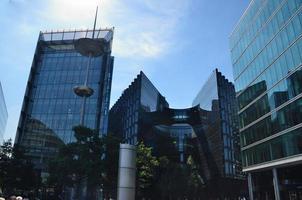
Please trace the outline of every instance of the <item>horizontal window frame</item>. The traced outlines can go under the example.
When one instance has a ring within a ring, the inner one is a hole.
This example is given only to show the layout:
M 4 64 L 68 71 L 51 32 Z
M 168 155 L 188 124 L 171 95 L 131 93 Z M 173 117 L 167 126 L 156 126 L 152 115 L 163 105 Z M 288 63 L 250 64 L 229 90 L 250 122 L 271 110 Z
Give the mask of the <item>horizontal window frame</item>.
M 237 78 L 234 79 L 235 81 L 239 79 L 239 78 L 247 69 L 254 61 L 272 41 L 276 38 L 279 33 L 289 25 L 292 21 L 302 10 L 302 4 L 299 8 L 289 19 L 280 29 L 274 36 L 259 52 L 255 57 L 245 68 L 237 77 Z M 267 67 L 263 69 L 263 71 L 256 76 L 242 91 L 237 94 L 236 93 L 236 97 L 240 96 L 250 85 L 256 81 L 258 77 L 259 77 L 271 66 L 279 59 L 282 55 L 302 37 L 302 33 L 291 43 L 277 56 L 276 57 L 273 62 L 270 63 Z
M 284 4 L 288 2 L 288 0 L 283 0 L 280 4 L 275 10 L 272 14 L 268 19 L 262 26 L 255 35 L 247 46 L 242 52 L 240 56 L 238 56 L 238 57 L 234 63 L 232 64 L 234 65 L 236 64 L 246 51 L 256 39 L 260 34 L 263 30 L 263 29 L 267 27 L 267 25 L 271 22 L 274 17 L 280 10 L 284 5 Z M 280 30 L 282 27 L 281 25 Z M 239 75 L 236 77 L 237 78 Z M 285 21 L 284 23 L 286 23 Z
M 263 93 L 261 94 L 250 103 L 239 111 L 238 114 L 239 115 L 246 110 L 252 105 L 258 101 L 260 99 L 267 94 L 273 89 L 277 86 L 280 84 L 278 83 L 280 83 L 288 78 L 295 73 L 300 70 L 302 70 L 302 61 L 298 66 L 294 68 L 295 69 L 286 75 L 288 76 L 286 76 L 281 79 L 275 84 L 270 88 Z
M 241 151 L 244 151 L 254 147 L 270 140 L 274 139 L 290 132 L 296 130 L 300 128 L 302 128 L 302 123 L 298 124 L 289 128 L 272 135 L 260 140 L 246 146 L 242 147 L 241 146 Z
M 300 93 L 300 94 L 291 99 L 286 102 L 282 104 L 278 107 L 272 110 L 268 113 L 267 113 L 251 123 L 239 130 L 241 134 L 242 131 L 244 131 L 254 125 L 261 121 L 267 117 L 271 116 L 274 113 L 280 110 L 290 104 L 297 100 L 301 99 L 302 97 L 302 93 Z

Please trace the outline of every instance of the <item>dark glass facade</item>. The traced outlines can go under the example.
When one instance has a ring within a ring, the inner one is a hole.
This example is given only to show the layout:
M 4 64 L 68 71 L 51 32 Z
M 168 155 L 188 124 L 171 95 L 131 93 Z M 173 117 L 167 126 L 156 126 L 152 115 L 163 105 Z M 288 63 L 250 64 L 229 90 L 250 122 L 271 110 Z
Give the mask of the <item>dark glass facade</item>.
M 194 132 L 191 126 L 187 124 L 174 124 L 170 126 L 164 125 L 159 125 L 154 127 L 154 132 L 155 130 L 156 134 L 166 135 L 171 138 L 175 145 L 175 149 L 177 150 L 177 155 L 175 159 L 182 163 L 186 162 L 187 159 L 189 155 L 188 153 L 192 152 L 192 148 L 191 141 L 194 136 L 193 134 Z
M 239 135 L 236 98 L 234 85 L 230 82 L 216 69 L 203 86 L 193 102 L 193 106 L 199 105 L 200 108 L 208 112 L 208 121 L 207 126 L 204 126 L 205 135 L 207 139 L 213 147 L 213 154 L 215 155 L 218 165 L 220 173 L 227 177 L 243 178 L 240 154 Z
M 302 160 L 302 131 L 301 133 L 302 121 L 302 67 L 302 13 L 301 8 L 302 4 L 302 0 L 271 0 L 267 1 L 257 0 L 253 0 L 235 28 L 230 37 L 231 54 L 233 65 L 236 93 L 238 99 L 239 111 L 239 122 L 242 151 L 243 166 L 244 171 L 255 173 L 256 177 L 256 171 L 266 169 L 273 173 L 271 169 L 276 170 L 277 174 L 280 167 L 286 165 L 294 165 Z M 281 199 L 290 199 L 289 194 L 290 192 L 283 187 L 278 188 L 277 182 L 274 188 L 280 191 Z M 270 195 L 271 190 L 268 190 L 261 195 Z M 299 190 L 295 185 L 292 185 L 292 191 Z M 257 180 L 260 184 L 260 178 L 255 178 L 257 187 Z M 302 175 L 300 172 L 300 181 L 302 184 Z M 293 199 L 302 199 L 300 196 Z M 286 176 L 279 175 L 285 179 Z M 284 171 L 280 169 L 280 174 Z M 291 159 L 295 159 L 294 163 Z
M 238 129 L 238 119 L 235 92 L 234 86 L 217 70 L 215 70 L 195 99 L 192 108 L 178 109 L 169 108 L 169 105 L 165 99 L 142 72 L 138 75 L 110 110 L 110 133 L 122 137 L 125 143 L 135 144 L 139 141 L 143 141 L 147 145 L 153 147 L 153 153 L 158 156 L 167 156 L 177 162 L 186 163 L 188 156 L 193 155 L 197 163 L 200 174 L 206 184 L 209 198 L 224 197 L 235 197 L 245 190 L 245 178 L 242 172 L 240 156 Z M 237 188 L 236 192 L 233 188 Z
M 204 130 L 200 128 L 202 122 L 201 118 L 205 113 L 197 107 L 182 109 L 175 109 L 167 107 L 151 112 L 143 112 L 141 115 L 142 120 L 140 120 L 142 137 L 140 139 L 146 144 L 153 147 L 153 151 L 155 155 L 159 156 L 167 156 L 176 162 L 182 163 L 186 163 L 189 156 L 191 155 L 195 156 L 196 160 L 201 160 L 200 155 L 204 155 L 204 151 L 198 152 L 197 148 L 197 144 L 199 144 L 199 139 L 198 135 Z M 207 178 L 209 178 L 213 173 L 207 167 L 207 171 L 202 173 L 208 175 Z
M 141 133 L 142 126 L 141 128 L 142 113 L 155 111 L 169 106 L 167 102 L 163 96 L 159 92 L 152 83 L 142 71 L 134 80 L 129 87 L 125 90 L 121 96 L 113 106 L 110 110 L 110 131 L 115 134 L 122 136 L 125 143 L 132 144 L 137 144 L 137 142 L 141 136 L 140 131 Z
M 74 45 L 78 38 L 92 38 L 92 30 L 86 30 L 84 31 L 56 32 L 48 32 L 40 33 L 29 77 L 20 118 L 15 142 L 24 147 L 27 155 L 31 158 L 37 169 L 44 171 L 46 167 L 47 160 L 56 154 L 58 145 L 69 143 L 75 141 L 74 134 L 72 130 L 73 126 L 80 125 L 80 112 L 83 99 L 74 94 L 73 88 L 78 85 L 82 85 L 84 82 L 88 57 L 82 55 L 76 51 Z M 84 125 L 90 128 L 97 130 L 100 136 L 107 133 L 108 121 L 108 114 L 113 64 L 113 58 L 110 53 L 104 53 L 100 56 L 92 58 L 89 70 L 88 85 L 93 88 L 94 94 L 87 99 Z M 108 41 L 111 49 L 113 33 L 113 29 L 95 30 L 95 40 L 100 40 L 104 38 Z
M 0 146 L 3 142 L 3 139 L 6 125 L 8 116 L 8 114 L 5 102 L 4 95 L 2 88 L 1 81 L 0 84 Z

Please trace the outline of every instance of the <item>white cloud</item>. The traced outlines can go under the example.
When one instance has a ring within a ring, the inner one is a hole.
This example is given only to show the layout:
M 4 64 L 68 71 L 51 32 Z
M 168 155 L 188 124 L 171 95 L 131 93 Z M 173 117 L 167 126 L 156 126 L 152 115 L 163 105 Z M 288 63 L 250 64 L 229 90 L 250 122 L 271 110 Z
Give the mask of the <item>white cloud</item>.
M 92 28 L 96 5 L 100 5 L 99 16 L 99 23 L 104 27 L 116 26 L 113 45 L 113 54 L 118 62 L 115 66 L 114 83 L 112 86 L 112 94 L 116 99 L 120 93 L 140 70 L 145 69 L 144 64 L 147 59 L 155 59 L 168 53 L 177 46 L 181 46 L 175 35 L 177 31 L 178 24 L 186 13 L 191 0 L 44 0 L 9 0 L 0 3 L 0 12 L 5 14 L 6 18 L 1 18 L 0 21 L 5 30 L 11 30 L 3 33 L 4 43 L 15 39 L 15 47 L 9 48 L 4 52 L 2 62 L 3 66 L 10 66 L 10 72 L 17 77 L 11 78 L 5 78 L 6 84 L 20 88 L 20 92 L 7 93 L 8 101 L 9 117 L 5 138 L 13 137 L 17 126 L 22 100 L 14 96 L 16 94 L 22 94 L 24 90 L 20 85 L 25 87 L 26 81 L 15 83 L 10 82 L 19 79 L 21 69 L 23 74 L 28 74 L 32 60 L 35 44 L 40 30 L 45 30 L 84 28 Z M 10 59 L 15 55 L 16 48 L 18 53 L 23 59 L 19 60 Z
M 66 24 L 71 22 L 76 23 L 85 23 L 85 24 L 90 21 L 92 21 L 95 11 L 96 5 L 98 5 L 99 1 L 97 0 L 48 0 L 48 11 L 44 13 L 45 17 L 53 21 L 62 23 Z M 86 24 L 89 25 L 91 24 Z
M 13 3 L 11 4 L 17 3 L 15 4 L 21 3 L 25 3 L 25 0 L 9 0 L 9 3 Z
M 177 25 L 187 10 L 190 1 L 176 0 L 105 0 L 101 1 L 97 0 L 48 0 L 48 11 L 44 12 L 44 17 L 56 23 L 77 26 L 83 28 L 92 27 L 95 10 L 96 5 L 100 5 L 99 17 L 101 25 L 110 27 L 115 25 L 116 29 L 113 47 L 114 55 L 122 57 L 143 58 L 154 58 L 168 52 L 174 45 L 177 41 L 173 39 Z
M 117 24 L 116 38 L 114 44 L 114 50 L 117 56 L 126 57 L 132 57 L 155 58 L 169 52 L 175 45 L 178 41 L 175 37 L 175 33 L 177 28 L 177 24 L 182 16 L 187 11 L 188 3 L 190 1 L 170 0 L 161 0 L 163 1 L 155 0 L 152 1 L 148 0 L 131 0 L 133 7 L 127 7 L 126 3 L 130 4 L 129 0 L 119 0 L 121 8 L 122 7 L 128 8 L 119 12 L 119 16 L 114 16 L 114 11 L 110 14 L 108 12 L 109 21 L 113 23 Z M 113 16 L 113 20 L 109 19 Z

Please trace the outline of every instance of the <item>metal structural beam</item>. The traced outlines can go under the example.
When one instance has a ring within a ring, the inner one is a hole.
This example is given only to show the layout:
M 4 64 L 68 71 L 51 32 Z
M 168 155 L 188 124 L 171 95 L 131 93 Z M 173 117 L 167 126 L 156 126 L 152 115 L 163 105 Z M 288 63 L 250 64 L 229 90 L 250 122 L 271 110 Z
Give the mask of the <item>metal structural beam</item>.
M 272 171 L 273 173 L 273 180 L 274 190 L 275 196 L 275 200 L 280 200 L 280 196 L 279 183 L 277 172 L 277 169 L 275 168 L 274 167 Z
M 254 200 L 253 193 L 253 188 L 252 177 L 251 173 L 248 173 L 248 183 L 249 197 L 250 200 Z

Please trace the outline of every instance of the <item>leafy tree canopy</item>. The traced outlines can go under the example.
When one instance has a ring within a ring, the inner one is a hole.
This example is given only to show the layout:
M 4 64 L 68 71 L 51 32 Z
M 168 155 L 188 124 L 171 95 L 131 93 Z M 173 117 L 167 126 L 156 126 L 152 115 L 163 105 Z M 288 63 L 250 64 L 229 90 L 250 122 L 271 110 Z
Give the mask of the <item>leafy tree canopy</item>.
M 3 143 L 0 147 L 0 187 L 5 195 L 9 195 L 15 193 L 22 193 L 32 191 L 39 187 L 41 181 L 39 176 L 34 170 L 33 166 L 24 154 L 23 149 L 17 145 L 13 146 L 11 138 Z

